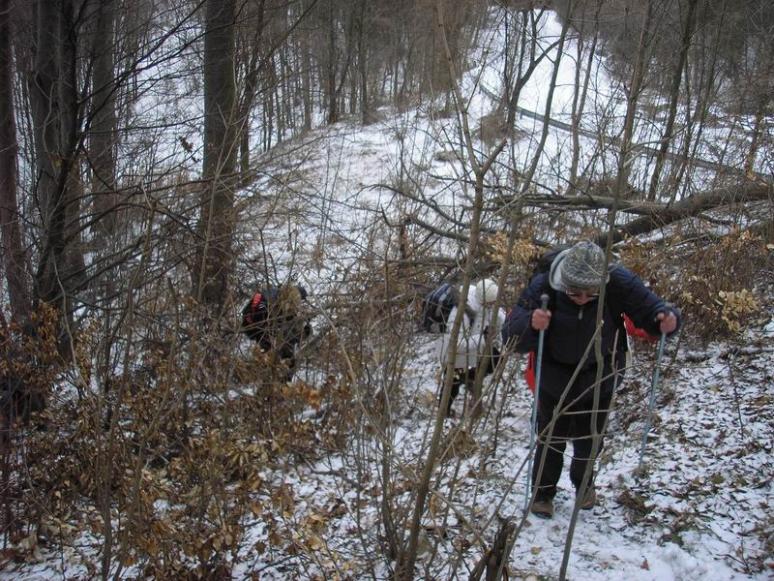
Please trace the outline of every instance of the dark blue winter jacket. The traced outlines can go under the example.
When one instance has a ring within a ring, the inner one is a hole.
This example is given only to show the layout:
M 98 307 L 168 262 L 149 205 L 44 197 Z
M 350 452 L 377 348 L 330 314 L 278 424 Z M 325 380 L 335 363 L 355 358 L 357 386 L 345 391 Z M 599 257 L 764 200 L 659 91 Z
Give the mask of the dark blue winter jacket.
M 539 333 L 530 326 L 532 312 L 540 307 L 542 294 L 548 294 L 552 319 L 545 334 L 541 374 L 541 390 L 557 400 L 580 363 L 580 370 L 570 389 L 570 397 L 591 397 L 597 369 L 593 344 L 586 358 L 582 357 L 589 343 L 594 338 L 598 299 L 579 307 L 564 293 L 552 289 L 548 283 L 549 273 L 541 273 L 534 277 L 508 315 L 502 329 L 503 341 L 515 343 L 516 351 L 527 352 L 537 349 Z M 619 381 L 623 374 L 627 344 L 622 315 L 626 314 L 636 326 L 655 336 L 661 335 L 656 316 L 661 312 L 675 312 L 680 326 L 680 314 L 647 288 L 638 276 L 621 266 L 611 269 L 609 281 L 606 286 L 602 331 L 602 351 L 604 362 L 602 395 L 611 395 L 614 388 L 613 370 L 617 368 Z

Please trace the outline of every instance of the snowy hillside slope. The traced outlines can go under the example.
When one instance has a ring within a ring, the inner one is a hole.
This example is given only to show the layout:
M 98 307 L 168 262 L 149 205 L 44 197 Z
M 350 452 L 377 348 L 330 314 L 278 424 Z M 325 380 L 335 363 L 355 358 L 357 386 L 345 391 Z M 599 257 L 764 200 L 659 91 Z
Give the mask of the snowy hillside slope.
M 597 480 L 600 505 L 579 515 L 568 572 L 571 579 L 646 581 L 770 579 L 772 569 L 772 530 L 774 417 L 770 414 L 774 389 L 774 323 L 748 330 L 743 347 L 718 343 L 700 351 L 668 351 L 663 383 L 658 387 L 657 416 L 645 453 L 645 475 L 638 475 L 637 466 L 654 360 L 652 347 L 638 346 L 632 371 L 618 396 Z M 437 579 L 466 578 L 481 555 L 481 542 L 491 542 L 500 518 L 522 519 L 525 481 L 521 470 L 528 452 L 530 398 L 521 377 L 518 361 L 511 361 L 496 392 L 490 384 L 487 399 L 491 404 L 485 421 L 472 432 L 465 420 L 446 420 L 445 440 L 451 448 L 450 461 L 439 470 L 434 485 L 440 497 L 451 499 L 451 509 L 432 505 L 424 520 L 424 556 L 438 550 L 442 566 L 430 570 Z M 340 506 L 323 539 L 331 555 L 351 555 L 353 572 L 366 565 L 357 555 L 379 541 L 373 533 L 364 539 L 361 532 L 379 530 L 377 489 L 365 492 L 351 486 L 353 459 L 346 456 L 268 476 L 301 492 L 309 502 L 292 517 L 298 523 L 323 506 Z M 413 467 L 421 458 L 427 430 L 436 412 L 437 383 L 433 336 L 419 336 L 413 346 L 417 355 L 407 366 L 401 405 L 397 408 L 393 441 L 396 466 Z M 560 483 L 556 516 L 550 522 L 529 516 L 513 548 L 509 565 L 512 579 L 556 578 L 562 558 L 572 509 L 573 489 L 565 472 Z M 243 567 L 246 575 L 258 565 L 267 579 L 281 579 L 294 565 L 272 567 L 247 552 Z M 501 397 L 505 403 L 500 420 L 494 417 Z M 375 578 L 386 578 L 389 572 L 376 566 Z M 323 558 L 322 570 L 334 571 L 334 564 Z M 372 465 L 374 483 L 378 481 L 378 465 Z M 484 539 L 477 539 L 471 531 L 479 529 Z M 461 416 L 463 397 L 455 405 Z M 354 577 L 367 576 L 362 569 Z
M 580 579 L 674 580 L 691 579 L 764 579 L 772 569 L 772 444 L 774 434 L 771 330 L 752 328 L 740 345 L 718 344 L 693 352 L 683 344 L 679 352 L 666 354 L 670 362 L 659 390 L 657 418 L 646 451 L 646 476 L 635 476 L 653 363 L 652 348 L 638 346 L 634 367 L 619 396 L 598 480 L 601 503 L 591 514 L 582 514 L 574 539 L 569 576 Z M 280 273 L 294 272 L 322 297 L 346 286 L 340 283 L 365 265 L 362 258 L 382 256 L 387 246 L 374 233 L 383 216 L 415 215 L 454 231 L 457 227 L 429 207 L 460 217 L 470 202 L 470 191 L 457 180 L 466 173 L 450 150 L 461 156 L 453 117 L 436 117 L 425 108 L 396 115 L 387 110 L 379 123 L 366 127 L 344 123 L 306 137 L 306 144 L 288 143 L 267 158 L 258 190 L 283 196 L 303 216 L 292 244 L 273 257 L 280 266 L 292 255 L 309 255 L 321 244 L 325 258 L 310 269 L 295 263 Z M 445 478 L 462 475 L 451 491 L 453 510 L 426 521 L 427 549 L 448 553 L 448 565 L 432 573 L 439 578 L 464 577 L 480 555 L 479 540 L 468 537 L 466 521 L 478 523 L 490 542 L 497 527 L 496 515 L 521 518 L 525 477 L 519 471 L 527 454 L 530 400 L 519 377 L 520 360 L 510 362 L 501 385 L 489 386 L 495 399 L 507 392 L 501 420 L 490 417 L 471 434 L 463 421 L 448 421 L 446 437 L 461 429 L 468 451 L 438 476 L 437 489 L 443 490 Z M 414 466 L 421 460 L 435 410 L 438 365 L 434 358 L 434 338 L 419 335 L 403 381 L 404 397 L 396 412 L 396 426 L 391 440 L 399 466 Z M 347 490 L 348 458 L 281 476 L 282 482 L 307 491 L 318 505 L 320 494 L 334 504 L 343 503 L 347 510 L 324 540 L 332 553 L 356 555 L 378 539 L 348 538 L 347 531 L 378 528 L 375 498 L 366 503 L 358 492 Z M 571 487 L 565 473 L 554 521 L 528 520 L 512 552 L 511 571 L 548 576 L 558 575 L 571 509 Z M 491 50 L 486 73 L 474 83 L 466 76 L 469 113 L 474 121 L 491 111 L 498 67 L 496 50 Z M 550 129 L 540 182 L 561 174 L 569 140 L 562 130 Z M 541 97 L 550 69 L 547 62 L 524 89 L 524 106 L 540 112 L 546 106 Z M 595 76 L 595 101 L 601 110 L 623 106 L 601 68 Z M 571 71 L 568 63 L 560 73 L 559 94 L 553 113 L 566 120 Z M 525 134 L 534 136 L 543 128 L 533 117 L 519 120 Z M 284 150 L 304 160 L 303 164 L 275 162 Z M 414 197 L 402 197 L 383 185 L 398 187 L 413 185 Z M 558 22 L 546 20 L 546 43 L 558 34 Z M 247 239 L 257 231 L 253 224 L 242 224 Z M 246 572 L 262 561 L 258 557 L 244 566 Z M 267 564 L 263 574 L 283 576 Z M 315 381 L 314 369 L 306 369 L 304 378 Z M 437 250 L 455 255 L 447 242 Z M 376 569 L 377 577 L 387 576 L 387 571 Z M 530 146 L 520 154 L 528 160 Z M 496 455 L 488 457 L 496 442 Z
M 772 446 L 774 423 L 772 413 L 774 353 L 770 332 L 758 325 L 739 344 L 715 344 L 701 351 L 690 351 L 684 342 L 677 353 L 670 352 L 658 398 L 658 412 L 646 451 L 646 475 L 635 476 L 654 359 L 651 347 L 640 346 L 614 412 L 598 478 L 600 505 L 590 514 L 582 513 L 575 534 L 568 574 L 575 579 L 677 580 L 690 579 L 766 579 L 772 568 Z M 303 217 L 295 242 L 282 253 L 308 255 L 321 245 L 325 258 L 312 268 L 300 268 L 297 257 L 291 269 L 322 297 L 346 286 L 341 282 L 364 266 L 364 258 L 382 256 L 387 243 L 374 234 L 385 215 L 396 220 L 402 215 L 416 215 L 453 232 L 458 228 L 451 220 L 440 220 L 437 210 L 461 217 L 470 202 L 470 190 L 458 179 L 466 174 L 456 157 L 463 155 L 456 139 L 456 118 L 435 116 L 427 108 L 396 115 L 386 110 L 381 121 L 365 128 L 344 123 L 306 137 L 302 165 L 279 166 L 268 158 L 259 190 L 284 195 Z M 425 556 L 439 550 L 444 567 L 427 572 L 440 579 L 466 577 L 497 529 L 497 516 L 521 519 L 524 500 L 524 476 L 520 469 L 527 455 L 530 400 L 519 377 L 521 360 L 511 360 L 500 385 L 489 385 L 491 401 L 488 418 L 472 433 L 464 420 L 447 421 L 445 437 L 460 448 L 439 473 L 434 485 L 440 496 L 451 498 L 451 511 L 432 504 L 425 520 Z M 355 459 L 347 456 L 274 477 L 308 494 L 309 505 L 340 506 L 324 538 L 328 556 L 317 565 L 333 572 L 350 556 L 356 577 L 365 576 L 362 552 L 379 543 L 378 499 L 348 485 Z M 396 467 L 415 467 L 422 461 L 427 437 L 436 410 L 437 376 L 433 337 L 417 335 L 412 344 L 389 442 L 394 448 Z M 528 519 L 512 551 L 510 566 L 515 578 L 558 575 L 571 511 L 571 487 L 564 474 L 554 521 Z M 467 109 L 474 121 L 491 111 L 489 96 L 496 93 L 496 49 L 486 75 L 462 87 L 470 97 Z M 562 173 L 568 139 L 565 132 L 551 128 L 541 171 L 541 184 Z M 541 91 L 550 67 L 546 65 L 524 89 L 524 105 L 542 112 Z M 610 109 L 616 89 L 605 82 L 603 69 L 596 74 L 598 107 Z M 259 567 L 266 578 L 282 578 L 283 570 L 245 554 L 244 573 Z M 385 442 L 371 441 L 371 481 L 378 482 L 376 459 Z M 533 136 L 543 128 L 533 118 L 520 119 L 524 134 Z M 382 579 L 390 573 L 375 559 L 370 573 Z M 557 34 L 558 23 L 548 18 L 546 42 Z M 560 71 L 559 87 L 568 88 L 571 69 Z M 274 152 L 280 155 L 285 147 L 296 156 L 300 144 L 293 142 Z M 403 198 L 385 185 L 415 192 Z M 560 119 L 567 114 L 565 105 L 553 107 Z M 502 418 L 494 417 L 504 393 Z M 456 254 L 445 242 L 437 251 Z M 314 368 L 301 375 L 314 382 Z M 483 539 L 476 539 L 470 529 L 482 531 Z M 245 223 L 245 237 L 256 230 Z M 530 145 L 519 154 L 528 160 Z M 303 509 L 293 518 L 303 520 Z M 362 530 L 374 531 L 363 539 Z
M 748 332 L 745 349 L 728 345 L 713 345 L 705 351 L 675 353 L 658 392 L 657 420 L 645 452 L 646 475 L 637 477 L 636 471 L 653 362 L 652 348 L 638 346 L 635 365 L 617 400 L 597 481 L 601 504 L 590 513 L 581 513 L 575 534 L 568 575 L 578 579 L 765 579 L 771 572 L 772 527 L 774 418 L 772 414 L 774 352 L 771 325 Z M 466 475 L 457 488 L 456 510 L 472 521 L 494 520 L 494 515 L 521 518 L 524 500 L 524 477 L 517 473 L 527 454 L 530 398 L 514 366 L 510 366 L 501 389 L 508 389 L 507 404 L 500 429 L 496 457 L 486 457 L 494 436 L 493 420 L 472 435 L 477 453 L 463 460 L 458 473 Z M 557 499 L 557 514 L 551 522 L 530 517 L 511 554 L 511 567 L 524 579 L 528 574 L 557 576 L 573 502 L 572 486 L 565 472 Z M 435 384 L 426 381 L 417 386 L 415 415 L 431 415 Z M 425 344 L 420 350 L 418 376 L 432 373 L 432 359 Z M 445 541 L 456 547 L 453 531 Z M 443 526 L 455 531 L 454 518 Z M 461 424 L 448 420 L 450 432 Z
M 774 309 L 769 295 L 762 315 L 737 342 L 716 342 L 700 348 L 685 339 L 668 347 L 657 398 L 657 413 L 645 453 L 646 473 L 636 474 L 654 359 L 653 346 L 637 345 L 633 366 L 617 397 L 597 480 L 600 505 L 579 516 L 569 563 L 569 578 L 612 581 L 763 580 L 774 575 L 774 455 Z M 394 254 L 384 221 L 413 215 L 449 232 L 465 232 L 471 195 L 454 116 L 436 116 L 432 104 L 400 113 L 382 109 L 382 120 L 366 127 L 346 122 L 286 142 L 257 159 L 258 181 L 240 194 L 239 259 L 244 293 L 253 286 L 252 264 L 262 264 L 266 252 L 279 280 L 294 275 L 311 290 L 311 302 L 323 311 L 329 297 L 350 293 L 350 280 Z M 361 446 L 327 453 L 324 460 L 303 461 L 293 458 L 260 471 L 268 488 L 291 491 L 295 501 L 274 510 L 271 523 L 258 517 L 245 524 L 248 532 L 233 560 L 235 579 L 388 579 L 391 572 L 385 552 L 381 516 L 380 457 L 389 447 L 394 470 L 401 476 L 396 496 L 408 499 L 422 462 L 437 408 L 438 364 L 434 355 L 436 337 L 416 332 L 402 348 L 407 354 L 388 431 L 379 435 L 371 425 Z M 443 432 L 448 451 L 433 480 L 434 495 L 423 522 L 420 562 L 428 562 L 423 578 L 467 578 L 496 533 L 501 517 L 523 525 L 508 562 L 511 579 L 553 579 L 559 574 L 572 508 L 572 486 L 564 473 L 553 521 L 523 518 L 525 480 L 523 470 L 528 451 L 531 400 L 521 378 L 521 357 L 511 356 L 499 383 L 486 380 L 486 417 L 474 428 L 464 416 L 462 396 L 456 403 L 458 419 L 447 420 Z M 99 558 L 99 538 L 86 534 L 77 543 L 0 573 L 0 579 L 88 578 L 91 570 L 84 563 Z M 471 98 L 469 111 L 475 120 L 492 111 L 491 95 L 497 95 L 497 40 L 491 38 L 491 63 L 477 85 L 467 78 L 462 88 Z M 537 182 L 559 186 L 566 167 L 567 132 L 552 127 Z M 524 92 L 524 106 L 540 112 L 546 104 L 539 99 L 549 71 L 543 66 Z M 515 157 L 525 164 L 542 124 L 526 116 L 519 123 L 526 137 Z M 614 92 L 601 69 L 596 76 L 599 109 L 615 108 Z M 324 377 L 311 359 L 303 361 L 297 377 L 316 386 Z M 461 258 L 462 246 L 433 241 L 424 251 Z M 272 543 L 278 527 L 298 535 L 298 543 L 289 547 Z M 558 23 L 551 18 L 545 22 L 546 42 L 556 36 Z M 363 406 L 371 395 L 356 391 L 352 406 Z M 255 502 L 273 508 L 274 498 L 257 495 Z M 572 71 L 562 69 L 560 87 L 569 85 Z M 553 112 L 566 121 L 566 99 Z M 502 178 L 512 169 L 507 162 L 493 173 Z M 128 567 L 127 577 L 141 573 Z M 310 410 L 309 422 L 319 420 Z M 593 152 L 594 143 L 582 141 Z
M 267 238 L 280 279 L 288 275 L 288 267 L 295 253 L 319 249 L 338 268 L 374 241 L 374 225 L 385 226 L 385 217 L 394 224 L 409 216 L 445 231 L 467 237 L 472 197 L 472 174 L 461 134 L 458 115 L 431 101 L 398 114 L 387 107 L 379 111 L 380 121 L 367 126 L 345 121 L 326 129 L 315 130 L 257 157 L 258 179 L 245 194 L 245 209 L 238 239 L 242 246 L 241 255 L 249 260 L 263 254 L 264 247 L 255 243 L 259 235 Z M 608 74 L 604 57 L 594 59 L 587 109 L 581 117 L 580 164 L 588 179 L 609 178 L 620 150 L 615 145 L 625 113 L 625 87 Z M 496 195 L 501 188 L 510 193 L 514 170 L 525 173 L 539 144 L 555 50 L 537 68 L 520 93 L 521 114 L 516 129 L 485 180 L 486 197 Z M 502 12 L 493 10 L 491 29 L 480 38 L 470 62 L 474 65 L 462 78 L 461 91 L 479 162 L 492 152 L 494 146 L 482 138 L 482 120 L 496 110 L 503 91 Z M 575 62 L 567 56 L 575 54 L 577 39 L 570 34 L 559 68 L 550 113 L 551 121 L 530 191 L 550 195 L 562 192 L 567 186 L 572 140 L 567 130 L 574 88 Z M 731 126 L 706 127 L 690 173 L 690 188 L 681 191 L 686 196 L 728 179 L 741 166 L 746 136 L 737 119 Z M 643 119 L 637 124 L 636 149 L 645 154 L 661 129 L 660 123 Z M 562 24 L 548 11 L 541 19 L 539 46 L 547 48 L 558 38 Z M 645 188 L 652 170 L 646 157 L 635 154 L 630 179 L 633 186 Z M 579 221 L 594 229 L 606 227 L 605 212 L 586 211 Z M 504 215 L 484 212 L 483 227 L 503 229 Z M 723 158 L 713 156 L 714 145 L 732 136 L 740 148 L 725 147 Z M 774 172 L 767 154 L 758 159 L 760 172 Z M 458 249 L 443 242 L 434 250 L 455 256 Z M 329 239 L 350 249 L 327 251 Z M 325 284 L 326 276 L 320 272 L 314 278 Z M 547 241 L 552 239 L 551 231 L 540 233 Z M 619 223 L 632 218 L 619 212 Z M 381 248 L 369 248 L 368 252 L 381 255 Z M 276 215 L 277 201 L 285 210 Z M 541 213 L 541 209 L 526 209 L 526 213 Z M 260 194 L 251 205 L 251 192 Z M 607 135 L 600 138 L 602 125 Z
M 769 580 L 774 569 L 772 531 L 774 416 L 771 412 L 774 395 L 774 312 L 769 311 L 769 323 L 753 325 L 739 344 L 713 343 L 702 349 L 669 347 L 657 400 L 657 417 L 645 453 L 645 475 L 636 472 L 654 357 L 653 346 L 637 345 L 633 366 L 617 398 L 597 479 L 600 505 L 579 515 L 568 570 L 570 579 L 625 581 Z M 269 489 L 286 491 L 295 501 L 273 515 L 273 521 L 259 519 L 247 524 L 246 536 L 234 561 L 233 579 L 390 578 L 381 553 L 379 453 L 385 441 L 375 437 L 362 443 L 365 448 L 326 454 L 323 461 L 275 464 L 260 471 Z M 473 430 L 464 418 L 445 421 L 444 438 L 449 450 L 434 479 L 435 498 L 424 518 L 419 560 L 438 554 L 421 578 L 466 579 L 497 531 L 500 517 L 522 522 L 525 482 L 522 468 L 528 451 L 530 397 L 521 378 L 519 357 L 511 358 L 498 386 L 486 381 L 486 418 Z M 391 428 L 392 464 L 402 473 L 401 484 L 410 487 L 438 406 L 434 336 L 419 334 L 413 339 Z M 558 577 L 572 509 L 572 487 L 565 473 L 559 485 L 556 516 L 548 521 L 529 516 L 515 542 L 509 563 L 510 579 L 553 579 Z M 27 580 L 89 578 L 86 562 L 98 560 L 99 538 L 84 534 L 76 544 L 65 543 L 53 552 L 36 552 L 36 559 L 0 571 L 0 579 Z M 300 544 L 294 549 L 272 545 L 273 531 L 285 529 L 297 531 Z M 254 502 L 270 506 L 276 501 L 260 494 Z M 455 403 L 461 417 L 464 397 Z M 313 524 L 313 542 L 304 536 Z M 310 377 L 314 369 L 302 369 L 301 376 Z M 129 568 L 126 577 L 140 573 Z

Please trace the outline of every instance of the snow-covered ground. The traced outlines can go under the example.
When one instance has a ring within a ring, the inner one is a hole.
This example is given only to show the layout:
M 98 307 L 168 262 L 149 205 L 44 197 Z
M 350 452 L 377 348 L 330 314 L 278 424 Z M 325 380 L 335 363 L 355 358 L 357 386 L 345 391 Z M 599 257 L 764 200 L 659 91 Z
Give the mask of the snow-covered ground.
M 638 343 L 632 369 L 617 398 L 597 478 L 599 505 L 578 515 L 567 572 L 570 579 L 637 581 L 770 579 L 774 570 L 772 527 L 774 416 L 771 412 L 774 395 L 774 318 L 750 329 L 740 343 L 714 343 L 702 349 L 667 347 L 657 401 L 657 412 L 646 450 L 644 476 L 637 469 L 654 358 L 654 347 Z M 498 516 L 522 522 L 525 484 L 521 468 L 528 453 L 530 397 L 520 376 L 518 356 L 509 361 L 497 390 L 487 382 L 489 404 L 483 421 L 472 431 L 462 413 L 464 397 L 457 398 L 458 418 L 445 421 L 444 439 L 456 445 L 434 479 L 435 496 L 424 518 L 419 561 L 439 551 L 430 572 L 437 579 L 466 578 L 497 530 Z M 275 490 L 288 490 L 294 499 L 292 508 L 274 513 L 274 525 L 308 535 L 309 523 L 315 523 L 316 545 L 305 536 L 305 550 L 287 553 L 280 548 L 256 550 L 271 545 L 269 523 L 259 520 L 249 528 L 232 578 L 239 579 L 338 578 L 388 578 L 388 571 L 379 555 L 379 465 L 376 459 L 383 443 L 374 437 L 363 451 L 348 450 L 314 463 L 276 465 L 261 474 Z M 419 468 L 429 427 L 436 411 L 435 336 L 419 334 L 414 340 L 392 426 L 393 466 L 410 482 L 410 471 Z M 557 513 L 551 521 L 528 516 L 514 544 L 509 563 L 510 579 L 550 579 L 558 576 L 572 514 L 572 487 L 564 472 L 556 502 Z M 53 554 L 37 553 L 39 560 L 0 571 L 0 579 L 70 579 L 88 576 L 82 562 L 99 546 L 96 538 L 86 538 Z M 367 469 L 357 481 L 356 465 Z
M 645 452 L 644 472 L 637 471 L 654 361 L 653 346 L 637 345 L 633 368 L 618 397 L 597 479 L 599 506 L 579 514 L 567 572 L 571 579 L 638 581 L 768 579 L 773 574 L 772 530 L 774 417 L 772 413 L 774 348 L 770 322 L 768 331 L 759 325 L 749 331 L 741 345 L 713 344 L 701 351 L 668 347 L 658 390 L 656 417 Z M 514 357 L 496 391 L 489 385 L 490 408 L 473 432 L 465 419 L 446 420 L 444 439 L 454 450 L 434 479 L 436 496 L 423 520 L 424 533 L 419 560 L 437 550 L 440 554 L 431 570 L 435 579 L 466 578 L 497 530 L 499 517 L 522 521 L 525 481 L 521 470 L 528 452 L 530 401 Z M 303 501 L 285 524 L 305 522 L 313 514 L 324 513 L 329 520 L 319 548 L 319 569 L 307 562 L 308 571 L 332 576 L 337 567 L 349 562 L 355 578 L 371 576 L 362 568 L 371 543 L 378 544 L 380 490 L 353 486 L 354 459 L 351 452 L 314 465 L 296 467 L 283 473 L 266 474 L 279 485 L 290 486 Z M 395 413 L 392 441 L 395 467 L 419 469 L 429 426 L 435 414 L 437 386 L 433 336 L 419 335 L 414 342 L 416 357 L 408 363 L 401 402 Z M 565 470 L 556 501 L 557 513 L 551 521 L 528 517 L 515 542 L 509 563 L 511 579 L 557 578 L 572 516 L 573 490 Z M 248 550 L 238 570 L 248 574 L 260 567 L 264 579 L 279 579 L 302 574 L 290 564 L 271 566 Z M 377 563 L 372 573 L 385 579 L 389 572 Z M 378 482 L 379 465 L 369 464 L 373 484 Z M 371 443 L 374 460 L 382 444 L 375 438 Z M 455 407 L 461 417 L 464 398 L 459 397 Z M 257 531 L 256 540 L 265 539 L 266 531 Z
M 695 352 L 684 341 L 676 354 L 668 348 L 655 418 L 645 453 L 645 472 L 637 472 L 655 348 L 638 345 L 634 365 L 618 399 L 597 480 L 600 503 L 592 512 L 581 512 L 574 535 L 568 569 L 569 578 L 611 580 L 766 579 L 772 575 L 772 473 L 774 344 L 770 326 L 753 327 L 738 344 L 717 343 Z M 385 241 L 375 247 L 373 233 L 384 214 L 396 220 L 411 214 L 453 231 L 458 228 L 429 207 L 460 217 L 472 194 L 457 178 L 465 174 L 449 150 L 462 155 L 461 145 L 453 139 L 455 120 L 418 110 L 396 115 L 386 110 L 382 121 L 367 127 L 344 124 L 306 136 L 308 146 L 287 143 L 269 156 L 256 191 L 286 193 L 303 216 L 303 232 L 274 259 L 310 252 L 322 241 L 327 251 L 323 263 L 306 270 L 294 262 L 295 273 L 321 296 L 335 288 L 368 256 L 382 257 Z M 415 336 L 388 442 L 375 438 L 361 458 L 351 451 L 314 466 L 299 466 L 272 477 L 307 499 L 292 517 L 294 524 L 322 511 L 329 520 L 317 558 L 306 561 L 310 569 L 268 564 L 264 556 L 247 553 L 239 570 L 248 575 L 257 568 L 266 579 L 317 574 L 386 578 L 389 572 L 378 557 L 369 566 L 366 559 L 380 543 L 379 489 L 376 483 L 365 492 L 351 482 L 353 466 L 365 461 L 372 483 L 378 482 L 379 452 L 391 445 L 396 468 L 420 470 L 436 408 L 437 376 L 433 336 Z M 463 419 L 446 421 L 444 441 L 457 442 L 452 460 L 439 469 L 424 526 L 420 560 L 440 551 L 428 573 L 439 579 L 467 576 L 498 529 L 498 517 L 522 519 L 524 502 L 523 466 L 528 452 L 530 399 L 520 378 L 518 358 L 511 360 L 499 385 L 489 387 L 493 396 L 486 419 L 472 431 Z M 572 487 L 564 473 L 553 521 L 526 518 L 510 557 L 511 578 L 551 578 L 559 575 L 572 509 Z M 550 160 L 566 159 L 567 135 L 551 128 L 541 176 L 563 171 Z M 541 91 L 550 67 L 548 61 L 524 90 L 525 103 L 542 112 Z M 469 111 L 474 121 L 492 110 L 480 90 L 470 85 Z M 615 94 L 600 69 L 594 77 L 601 89 L 594 92 L 596 101 Z M 285 148 L 304 159 L 303 165 L 276 165 Z M 560 94 L 572 86 L 571 68 L 559 73 Z M 533 137 L 543 128 L 532 119 L 524 118 L 522 128 Z M 558 34 L 557 23 L 549 18 L 546 23 L 547 39 Z M 402 198 L 384 184 L 412 194 Z M 438 249 L 454 255 L 448 243 Z M 497 82 L 484 74 L 480 83 Z M 265 538 L 266 530 L 259 530 L 255 539 Z M 403 473 L 406 482 L 416 476 Z
M 774 418 L 772 414 L 774 351 L 770 322 L 768 331 L 760 327 L 750 330 L 741 345 L 714 344 L 700 351 L 666 349 L 662 382 L 658 385 L 657 412 L 645 452 L 644 472 L 637 471 L 654 361 L 653 346 L 638 345 L 633 368 L 617 400 L 597 480 L 600 505 L 578 517 L 568 569 L 570 579 L 638 581 L 768 579 L 774 570 L 772 527 Z M 523 519 L 525 481 L 521 470 L 528 451 L 530 400 L 514 360 L 508 367 L 484 421 L 472 432 L 464 419 L 446 420 L 445 442 L 461 442 L 436 479 L 438 497 L 451 498 L 451 510 L 432 502 L 423 523 L 426 534 L 425 557 L 437 541 L 437 550 L 446 555 L 432 571 L 435 578 L 465 578 L 482 554 L 473 530 L 483 531 L 483 541 L 491 543 L 500 518 Z M 378 527 L 377 499 L 364 500 L 361 492 L 343 485 L 353 468 L 345 459 L 335 458 L 320 465 L 297 468 L 274 478 L 308 493 L 309 507 L 341 503 L 345 508 L 329 525 L 326 541 L 333 554 L 345 555 L 362 542 L 362 533 Z M 405 379 L 404 404 L 397 410 L 393 441 L 396 466 L 416 466 L 435 410 L 437 387 L 433 336 L 416 338 L 416 357 L 409 365 Z M 568 533 L 574 495 L 565 470 L 556 501 L 557 514 L 551 521 L 529 516 L 516 541 L 510 558 L 511 579 L 558 577 Z M 504 389 L 507 394 L 499 423 L 494 417 Z M 266 578 L 283 578 L 270 567 L 264 571 Z M 245 562 L 246 575 L 260 559 Z M 461 416 L 464 397 L 459 397 L 455 406 Z M 293 519 L 303 521 L 303 510 Z

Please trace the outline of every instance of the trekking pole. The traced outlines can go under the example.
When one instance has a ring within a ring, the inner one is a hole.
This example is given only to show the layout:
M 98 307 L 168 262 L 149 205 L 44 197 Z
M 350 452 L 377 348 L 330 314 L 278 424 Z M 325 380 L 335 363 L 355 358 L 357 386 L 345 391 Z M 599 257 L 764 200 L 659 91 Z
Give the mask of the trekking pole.
M 651 382 L 649 400 L 649 406 L 645 429 L 643 435 L 639 456 L 639 460 L 637 469 L 638 473 L 642 471 L 643 462 L 647 439 L 651 426 L 653 414 L 655 406 L 656 391 L 660 377 L 660 365 L 664 350 L 666 339 L 666 333 L 662 332 L 660 337 L 656 362 Z
M 537 428 L 537 413 L 538 401 L 541 378 L 541 371 L 543 350 L 545 333 L 545 329 L 541 329 L 539 333 L 535 375 L 535 387 L 534 396 L 532 404 L 529 455 L 526 478 L 525 512 L 529 507 L 529 503 L 531 495 L 531 477 L 536 447 L 535 443 Z M 548 306 L 549 298 L 548 294 L 541 294 L 541 309 L 546 310 Z

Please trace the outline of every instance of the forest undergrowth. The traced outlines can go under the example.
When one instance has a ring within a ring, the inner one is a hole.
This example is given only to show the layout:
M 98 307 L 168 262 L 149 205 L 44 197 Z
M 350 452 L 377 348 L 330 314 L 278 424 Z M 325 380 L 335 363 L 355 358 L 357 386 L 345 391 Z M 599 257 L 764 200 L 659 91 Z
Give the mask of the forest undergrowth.
M 32 571 L 41 566 L 95 575 L 220 578 L 242 571 L 306 571 L 302 576 L 356 578 L 368 571 L 380 577 L 400 549 L 427 430 L 435 414 L 435 373 L 427 336 L 416 335 L 417 295 L 415 281 L 395 279 L 388 294 L 378 274 L 360 282 L 345 296 L 328 300 L 317 337 L 294 381 L 285 383 L 283 363 L 247 344 L 235 333 L 208 334 L 175 313 L 163 314 L 180 325 L 141 329 L 149 337 L 101 389 L 86 389 L 95 379 L 90 355 L 106 347 L 97 325 L 78 343 L 78 369 L 59 372 L 44 414 L 32 414 L 31 425 L 12 424 L 4 439 L 3 517 L 8 533 L 2 553 L 5 571 Z M 746 233 L 692 246 L 690 259 L 666 255 L 661 244 L 628 244 L 620 259 L 651 279 L 658 292 L 677 298 L 687 324 L 669 356 L 648 453 L 649 479 L 617 478 L 602 485 L 603 506 L 623 515 L 623 536 L 653 539 L 652 527 L 661 529 L 658 540 L 679 545 L 698 530 L 726 535 L 715 527 L 716 514 L 734 523 L 749 544 L 726 556 L 740 570 L 754 575 L 769 568 L 771 520 L 765 508 L 748 506 L 757 496 L 747 491 L 771 487 L 763 475 L 771 468 L 770 420 L 764 417 L 771 404 L 770 337 L 760 333 L 772 316 L 771 248 Z M 508 463 L 495 468 L 526 433 L 529 402 L 519 382 L 521 359 L 514 356 L 499 380 L 488 385 L 488 412 L 484 420 L 462 419 L 447 431 L 425 529 L 421 560 L 427 571 L 453 573 L 491 545 L 493 528 L 490 502 L 497 498 L 498 514 L 518 514 L 518 484 Z M 602 466 L 632 467 L 653 353 L 638 345 L 640 366 L 621 390 Z M 52 339 L 43 332 L 26 355 L 28 378 L 52 379 L 37 375 L 42 365 L 54 374 Z M 683 253 L 688 245 L 675 238 L 667 246 Z M 705 397 L 694 389 L 682 392 L 685 384 L 703 385 Z

